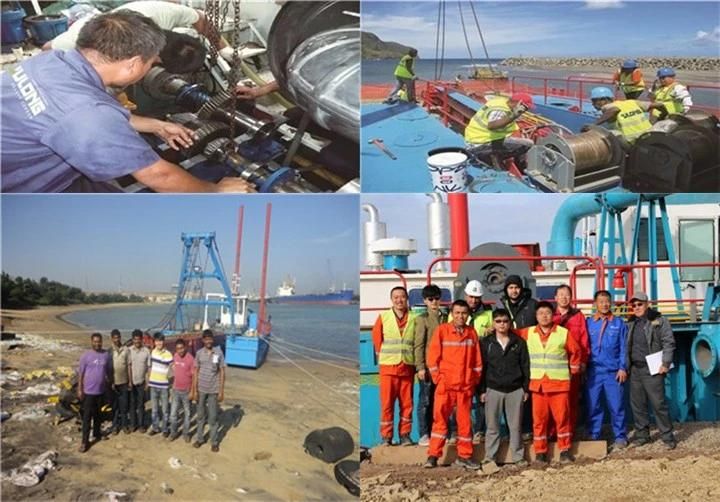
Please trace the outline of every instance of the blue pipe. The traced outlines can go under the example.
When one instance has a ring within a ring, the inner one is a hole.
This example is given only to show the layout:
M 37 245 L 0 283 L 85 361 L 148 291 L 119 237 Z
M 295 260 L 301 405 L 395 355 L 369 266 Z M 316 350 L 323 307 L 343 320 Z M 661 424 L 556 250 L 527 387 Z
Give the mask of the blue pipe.
M 576 194 L 566 199 L 560 207 L 554 220 L 550 239 L 547 245 L 547 254 L 552 255 L 573 255 L 573 243 L 576 227 L 581 218 L 601 212 L 603 197 L 606 204 L 615 209 L 620 210 L 637 204 L 639 195 L 628 193 L 608 193 L 606 194 Z M 664 194 L 645 194 L 645 198 L 659 198 Z

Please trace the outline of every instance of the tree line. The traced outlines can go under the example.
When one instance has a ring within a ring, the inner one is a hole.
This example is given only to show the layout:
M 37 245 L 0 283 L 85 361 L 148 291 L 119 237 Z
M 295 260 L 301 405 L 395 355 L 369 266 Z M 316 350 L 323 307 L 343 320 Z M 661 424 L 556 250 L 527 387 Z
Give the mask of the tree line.
M 144 302 L 144 297 L 133 294 L 129 295 L 118 293 L 86 293 L 82 289 L 57 282 L 43 277 L 38 281 L 20 276 L 13 278 L 3 271 L 1 278 L 2 308 L 28 308 L 36 306 L 59 305 L 123 303 L 130 302 Z

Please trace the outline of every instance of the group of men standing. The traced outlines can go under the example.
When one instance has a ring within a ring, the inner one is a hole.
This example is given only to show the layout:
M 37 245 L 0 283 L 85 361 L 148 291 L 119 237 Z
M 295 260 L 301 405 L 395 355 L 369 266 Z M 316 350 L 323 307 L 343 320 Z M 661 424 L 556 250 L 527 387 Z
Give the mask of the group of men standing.
M 500 443 L 501 417 L 505 418 L 510 437 L 509 454 L 515 466 L 526 466 L 522 434 L 531 432 L 536 461 L 548 463 L 548 440 L 556 437 L 562 463 L 572 462 L 571 448 L 579 415 L 581 394 L 585 393 L 586 423 L 585 432 L 588 439 L 599 440 L 603 421 L 603 397 L 609 411 L 615 448 L 627 447 L 624 395 L 626 380 L 630 380 L 630 401 L 635 427 L 635 441 L 640 445 L 649 442 L 650 403 L 663 441 L 671 450 L 676 444 L 664 392 L 664 376 L 671 368 L 675 344 L 669 322 L 649 306 L 648 296 L 638 291 L 629 302 L 631 313 L 626 321 L 612 313 L 612 295 L 603 289 L 594 294 L 594 314 L 588 317 L 574 307 L 571 287 L 564 285 L 556 287 L 554 303 L 535 300 L 518 275 L 507 277 L 504 292 L 493 309 L 482 302 L 482 283 L 473 279 L 466 284 L 464 299 L 452 302 L 448 317 L 441 310 L 442 289 L 432 283 L 421 290 L 426 311 L 419 315 L 409 309 L 407 289 L 398 286 L 391 290 L 392 307 L 379 316 L 371 332 L 379 366 L 381 411 L 380 430 L 384 445 L 393 445 L 395 402 L 399 402 L 399 445 L 411 445 L 414 378 L 419 382 L 418 425 L 421 445 L 428 445 L 427 468 L 435 467 L 447 440 L 457 444 L 458 465 L 473 470 L 483 466 L 473 460 L 473 443 L 485 439 L 485 463 L 496 462 Z M 658 370 L 649 364 L 648 356 L 661 352 L 662 363 Z M 471 413 L 475 401 L 474 432 Z
M 193 446 L 199 448 L 204 441 L 205 421 L 209 426 L 212 452 L 219 452 L 218 405 L 224 399 L 225 362 L 221 349 L 214 345 L 214 336 L 211 330 L 204 331 L 202 337 L 203 346 L 193 357 L 183 338 L 176 339 L 174 355 L 167 349 L 164 334 L 154 334 L 152 351 L 143 344 L 143 333 L 139 330 L 133 330 L 131 345 L 123 344 L 120 331 L 114 328 L 111 333 L 112 346 L 109 351 L 102 350 L 102 334 L 94 333 L 91 337 L 91 349 L 83 353 L 80 359 L 78 373 L 77 396 L 81 403 L 82 417 L 82 439 L 79 451 L 86 452 L 90 445 L 90 429 L 92 421 L 93 435 L 96 441 L 101 438 L 101 407 L 105 401 L 111 403 L 113 416 L 111 433 L 117 435 L 122 429 L 127 434 L 137 431 L 151 435 L 160 433 L 172 442 L 180 437 L 178 419 L 180 406 L 183 410 L 182 434 L 186 442 L 191 443 L 191 402 L 196 401 L 197 422 L 196 439 Z M 145 401 L 149 390 L 151 405 L 151 428 L 146 428 Z M 170 406 L 170 389 L 172 389 L 172 405 Z

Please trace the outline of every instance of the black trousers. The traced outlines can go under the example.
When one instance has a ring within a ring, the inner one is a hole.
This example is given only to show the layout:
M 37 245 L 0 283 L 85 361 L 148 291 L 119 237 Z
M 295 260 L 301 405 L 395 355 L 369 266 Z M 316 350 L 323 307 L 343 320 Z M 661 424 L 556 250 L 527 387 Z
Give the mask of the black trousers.
M 657 375 L 651 376 L 647 368 L 641 368 L 633 366 L 630 373 L 630 401 L 637 438 L 649 438 L 650 417 L 648 407 L 648 403 L 652 408 L 656 422 L 664 442 L 674 441 L 672 422 L 669 415 L 669 410 L 665 396 L 665 375 Z
M 89 444 L 90 423 L 92 419 L 93 425 L 93 434 L 96 440 L 100 439 L 101 431 L 101 415 L 100 410 L 103 398 L 103 395 L 89 395 L 85 394 L 83 401 L 82 436 L 82 444 Z
M 130 416 L 130 426 L 133 428 L 144 427 L 145 397 L 145 391 L 144 384 L 134 385 L 130 391 L 130 408 L 129 412 Z
M 118 384 L 113 395 L 113 429 L 118 430 L 128 426 L 128 403 L 129 399 L 128 390 L 128 384 Z

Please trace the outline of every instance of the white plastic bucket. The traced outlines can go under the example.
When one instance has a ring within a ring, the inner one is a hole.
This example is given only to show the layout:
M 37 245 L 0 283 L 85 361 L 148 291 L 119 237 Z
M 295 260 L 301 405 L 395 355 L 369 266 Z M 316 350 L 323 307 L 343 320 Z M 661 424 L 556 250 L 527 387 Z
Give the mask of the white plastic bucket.
M 427 165 L 431 176 L 434 191 L 450 193 L 453 192 L 466 192 L 468 183 L 467 166 L 467 161 L 469 157 L 468 153 L 462 148 L 443 148 L 428 151 Z

